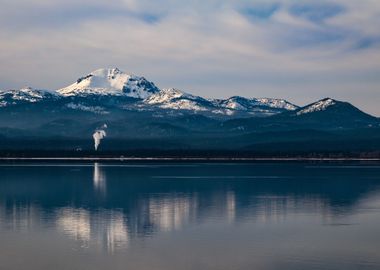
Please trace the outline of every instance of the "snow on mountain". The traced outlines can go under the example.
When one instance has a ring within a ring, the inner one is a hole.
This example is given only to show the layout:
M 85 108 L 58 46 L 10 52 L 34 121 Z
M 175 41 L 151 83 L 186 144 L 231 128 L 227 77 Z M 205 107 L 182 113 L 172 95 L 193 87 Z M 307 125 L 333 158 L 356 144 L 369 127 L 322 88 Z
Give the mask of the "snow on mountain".
M 259 99 L 254 99 L 262 106 L 267 106 L 271 108 L 283 109 L 293 111 L 291 110 L 295 110 L 299 107 L 283 99 L 267 98 L 257 98 Z
M 144 101 L 145 103 L 150 104 L 160 104 L 167 103 L 176 99 L 183 97 L 192 96 L 174 88 L 169 88 L 171 89 L 164 89 L 157 93 L 151 96 Z
M 26 87 L 18 90 L 12 90 L 0 91 L 0 107 L 4 107 L 10 105 L 14 105 L 21 102 L 32 103 L 38 102 L 43 100 L 43 99 L 52 97 L 56 96 L 55 93 L 45 90 L 40 90 L 34 89 L 30 87 Z
M 282 99 L 264 98 L 254 98 L 250 99 L 238 96 L 236 96 L 223 100 L 220 99 L 214 100 L 214 104 L 222 108 L 243 111 L 249 111 L 253 113 L 272 114 L 287 110 L 288 111 L 296 110 L 298 107 Z
M 174 88 L 164 89 L 157 93 L 144 100 L 144 104 L 155 105 L 159 107 L 166 109 L 181 110 L 204 111 L 208 110 L 207 105 L 212 105 L 210 102 L 203 98 L 189 94 L 183 92 L 179 90 Z
M 239 112 L 249 113 L 255 115 L 269 115 L 288 110 L 296 110 L 298 107 L 284 100 L 278 99 L 260 98 L 262 99 L 249 99 L 236 96 L 225 100 L 221 99 L 207 99 L 189 94 L 173 88 L 170 89 L 165 89 L 151 96 L 144 101 L 146 104 L 159 106 L 160 108 L 181 110 L 206 111 L 216 114 L 232 115 Z
M 110 113 L 103 108 L 104 107 L 98 106 L 88 106 L 81 104 L 76 104 L 71 102 L 66 105 L 67 108 L 75 110 L 79 110 L 87 112 L 91 112 L 95 114 L 105 115 Z
M 311 104 L 302 108 L 301 110 L 297 111 L 296 115 L 301 115 L 319 111 L 323 111 L 327 109 L 327 108 L 336 104 L 337 102 L 334 100 L 330 98 L 326 98 Z
M 141 99 L 145 99 L 155 93 L 161 91 L 151 82 L 142 77 L 127 74 L 114 67 L 113 69 L 100 69 L 92 72 L 86 76 L 79 78 L 74 84 L 56 91 L 61 95 L 66 96 L 87 95 L 91 94 L 102 95 L 121 95 Z

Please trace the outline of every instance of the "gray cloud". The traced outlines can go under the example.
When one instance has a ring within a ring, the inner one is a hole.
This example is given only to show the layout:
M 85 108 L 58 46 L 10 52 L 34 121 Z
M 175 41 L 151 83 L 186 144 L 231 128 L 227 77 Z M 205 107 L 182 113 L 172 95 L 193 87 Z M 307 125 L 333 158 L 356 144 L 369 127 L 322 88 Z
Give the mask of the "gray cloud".
M 68 85 L 78 77 L 100 67 L 117 66 L 129 72 L 144 75 L 162 87 L 177 87 L 190 92 L 207 96 L 222 97 L 234 95 L 284 97 L 301 104 L 326 96 L 341 98 L 351 101 L 370 112 L 380 115 L 378 86 L 380 82 L 380 29 L 380 3 L 376 0 L 364 0 L 306 1 L 283 0 L 245 1 L 212 0 L 206 1 L 178 1 L 114 0 L 110 1 L 86 0 L 81 1 L 67 0 L 0 0 L 0 88 L 18 88 L 27 84 L 34 87 L 55 89 Z

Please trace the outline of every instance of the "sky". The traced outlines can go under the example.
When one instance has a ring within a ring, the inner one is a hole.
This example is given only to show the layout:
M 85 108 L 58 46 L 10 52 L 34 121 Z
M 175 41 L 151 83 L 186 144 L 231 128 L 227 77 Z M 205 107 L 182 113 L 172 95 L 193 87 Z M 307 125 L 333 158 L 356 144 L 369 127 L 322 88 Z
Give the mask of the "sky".
M 116 67 L 129 73 L 144 76 L 161 88 L 174 87 L 190 93 L 212 98 L 223 98 L 236 95 L 248 97 L 265 97 L 284 98 L 298 105 L 305 105 L 326 96 L 350 102 L 367 112 L 380 117 L 380 0 L 202 0 L 150 0 L 0 0 L 0 89 L 16 89 L 27 86 L 39 89 L 59 89 L 72 83 L 78 78 L 100 68 Z

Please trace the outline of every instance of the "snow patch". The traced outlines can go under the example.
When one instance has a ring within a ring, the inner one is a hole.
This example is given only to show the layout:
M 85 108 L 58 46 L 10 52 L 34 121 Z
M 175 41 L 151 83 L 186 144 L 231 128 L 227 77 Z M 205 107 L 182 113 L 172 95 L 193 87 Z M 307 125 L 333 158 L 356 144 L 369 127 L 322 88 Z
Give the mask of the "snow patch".
M 109 112 L 105 111 L 106 110 L 102 107 L 98 106 L 87 106 L 80 104 L 70 103 L 65 106 L 71 109 L 78 110 L 86 111 L 87 112 L 91 112 L 93 113 L 102 115 L 109 114 Z

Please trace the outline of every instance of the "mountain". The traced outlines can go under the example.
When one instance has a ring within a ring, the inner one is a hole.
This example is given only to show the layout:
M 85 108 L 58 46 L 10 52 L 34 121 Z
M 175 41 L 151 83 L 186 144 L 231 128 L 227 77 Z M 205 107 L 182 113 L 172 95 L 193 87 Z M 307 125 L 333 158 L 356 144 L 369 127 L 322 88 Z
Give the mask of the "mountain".
M 0 149 L 65 149 L 69 151 L 73 149 L 92 149 L 92 133 L 107 123 L 107 137 L 99 148 L 117 151 L 124 149 L 188 149 L 240 149 L 252 151 L 256 149 L 275 151 L 281 149 L 292 150 L 313 149 L 314 143 L 318 141 L 319 149 L 351 149 L 355 143 L 357 149 L 380 149 L 380 119 L 363 112 L 349 103 L 328 98 L 300 107 L 283 99 L 267 98 L 248 98 L 236 96 L 225 99 L 211 99 L 191 94 L 174 88 L 160 89 L 153 83 L 141 76 L 127 74 L 116 68 L 96 70 L 80 78 L 69 86 L 55 91 L 26 88 L 15 90 L 0 91 Z
M 348 102 L 344 102 L 328 98 L 323 99 L 305 106 L 297 109 L 288 114 L 298 117 L 318 117 L 331 118 L 332 117 L 337 119 L 341 117 L 350 118 L 350 120 L 358 121 L 363 120 L 373 119 L 374 117 L 360 110 Z
M 292 112 L 288 112 L 280 117 L 289 116 L 295 121 L 299 123 L 306 123 L 310 125 L 319 125 L 320 128 L 341 129 L 371 127 L 378 124 L 379 119 L 364 112 L 349 103 L 336 100 L 330 98 L 326 98 L 300 108 Z

